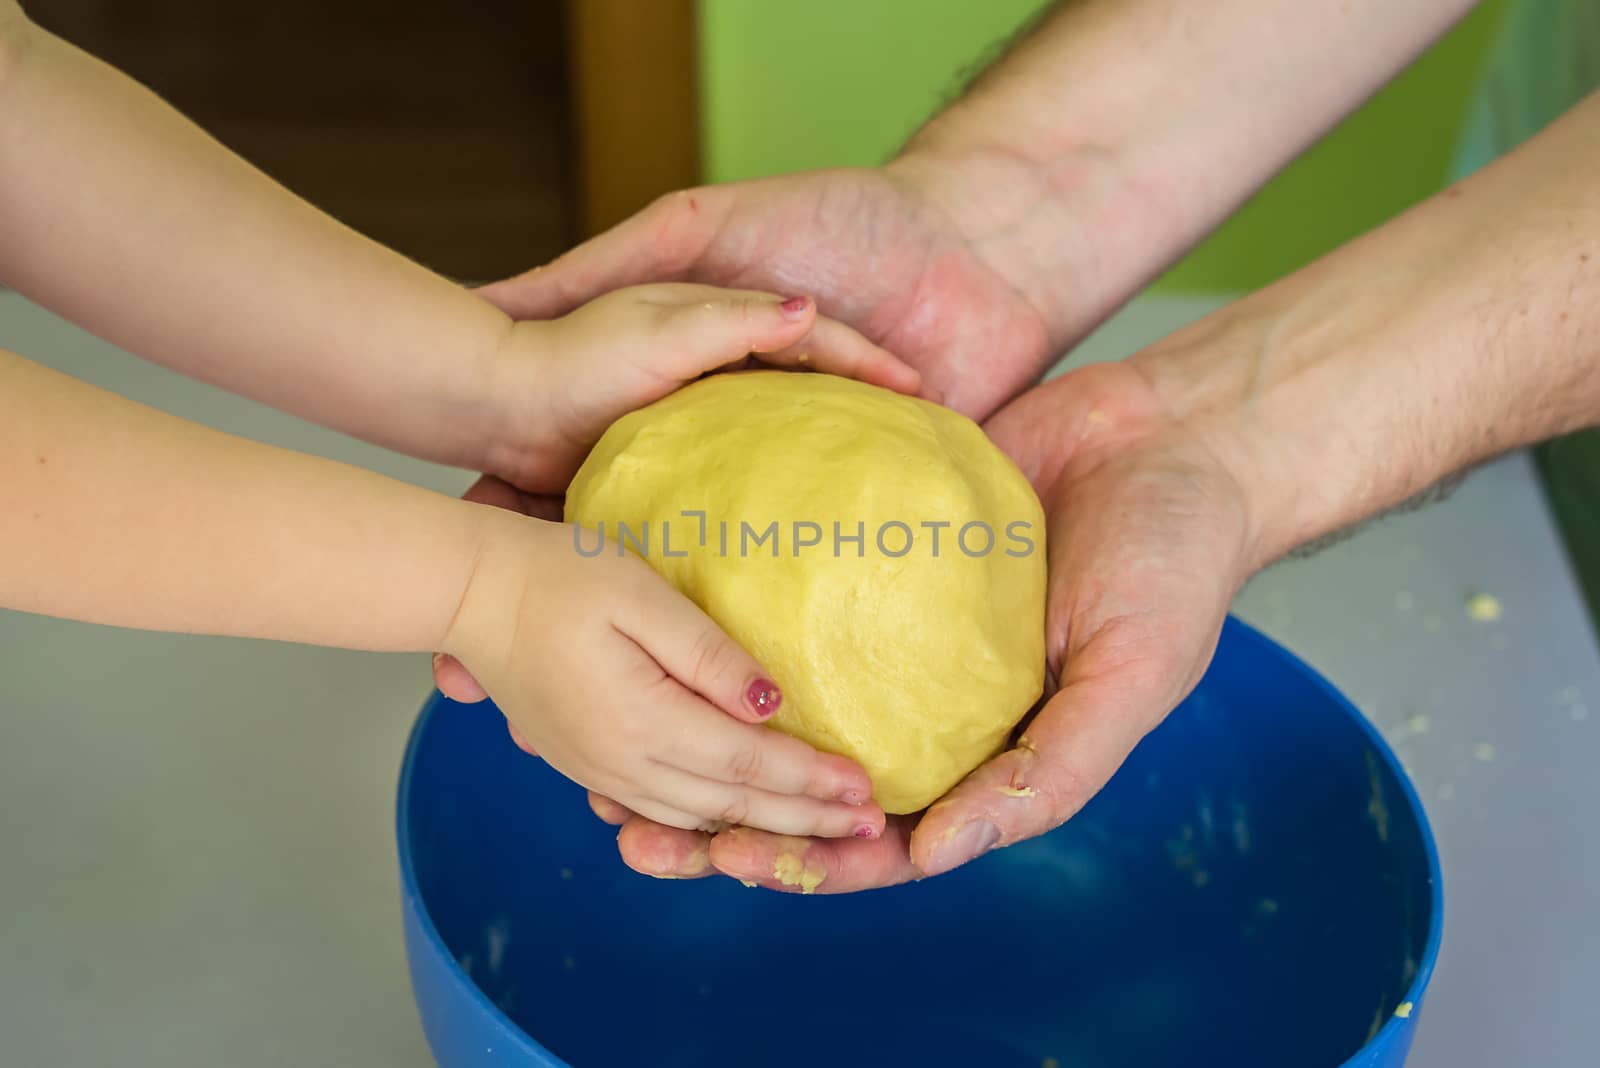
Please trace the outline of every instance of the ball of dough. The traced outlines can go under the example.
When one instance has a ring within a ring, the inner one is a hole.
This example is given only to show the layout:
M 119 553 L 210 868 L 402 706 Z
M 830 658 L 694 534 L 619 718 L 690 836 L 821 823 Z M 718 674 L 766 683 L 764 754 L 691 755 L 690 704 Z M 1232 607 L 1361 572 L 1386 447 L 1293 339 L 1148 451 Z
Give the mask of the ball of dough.
M 617 421 L 597 444 L 568 489 L 565 518 L 591 532 L 573 531 L 578 551 L 636 551 L 766 667 L 785 695 L 771 726 L 864 766 L 887 813 L 924 809 L 997 751 L 1043 690 L 1045 577 L 1044 516 L 1028 481 L 970 419 L 931 403 L 829 375 L 759 371 L 707 377 Z

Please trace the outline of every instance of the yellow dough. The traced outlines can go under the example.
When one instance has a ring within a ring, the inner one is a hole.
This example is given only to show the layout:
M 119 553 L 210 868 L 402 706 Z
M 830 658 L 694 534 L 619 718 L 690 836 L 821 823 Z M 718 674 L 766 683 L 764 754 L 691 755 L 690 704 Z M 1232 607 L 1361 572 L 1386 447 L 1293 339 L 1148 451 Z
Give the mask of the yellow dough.
M 785 694 L 772 726 L 863 765 L 873 779 L 877 803 L 893 814 L 925 808 L 998 750 L 1043 689 L 1045 552 L 1043 511 L 1028 481 L 971 420 L 935 404 L 823 374 L 758 371 L 710 376 L 616 422 L 600 440 L 569 487 L 565 508 L 579 553 L 636 551 L 768 669 Z

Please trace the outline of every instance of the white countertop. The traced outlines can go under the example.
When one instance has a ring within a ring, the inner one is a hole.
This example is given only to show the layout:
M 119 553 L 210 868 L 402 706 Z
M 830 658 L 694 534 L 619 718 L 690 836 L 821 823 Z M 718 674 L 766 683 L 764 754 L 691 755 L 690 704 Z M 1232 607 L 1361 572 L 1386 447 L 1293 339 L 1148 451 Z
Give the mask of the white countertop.
M 0 1064 L 43 1067 L 92 1064 L 181 1066 L 315 1064 L 399 1067 L 430 1064 L 411 1003 L 401 941 L 391 817 L 392 794 L 406 733 L 428 687 L 426 659 L 118 631 L 0 612 Z M 1244 591 L 1238 611 L 1320 667 L 1383 727 L 1413 772 L 1441 843 L 1446 883 L 1446 942 L 1412 1062 L 1418 1068 L 1589 1063 L 1600 1044 L 1600 1017 L 1587 1002 L 1600 984 L 1600 929 L 1584 894 L 1600 880 L 1600 656 L 1525 458 L 1515 457 L 1480 472 L 1442 506 L 1381 522 L 1317 557 L 1276 566 Z M 138 362 L 9 295 L 0 295 L 0 345 L 167 410 L 249 436 L 344 459 L 445 491 L 460 492 L 470 477 L 357 444 Z M 1088 345 L 1089 357 L 1119 355 L 1208 308 L 1212 301 L 1141 300 Z M 1491 593 L 1504 608 L 1499 623 L 1472 622 L 1465 601 L 1475 592 Z

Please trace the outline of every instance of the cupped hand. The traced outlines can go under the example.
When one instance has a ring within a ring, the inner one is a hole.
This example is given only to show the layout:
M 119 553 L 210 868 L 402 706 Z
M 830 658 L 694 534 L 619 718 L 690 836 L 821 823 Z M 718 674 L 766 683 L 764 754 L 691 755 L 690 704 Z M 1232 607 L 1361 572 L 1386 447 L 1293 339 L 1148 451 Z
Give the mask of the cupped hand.
M 1037 387 L 997 414 L 985 428 L 1032 480 L 1044 503 L 1048 524 L 1047 656 L 1052 692 L 1009 750 L 983 766 L 920 817 L 891 818 L 880 839 L 825 841 L 733 828 L 712 838 L 660 826 L 603 801 L 595 806 L 601 817 L 625 824 L 619 844 L 629 865 L 648 873 L 684 877 L 719 872 L 776 889 L 850 892 L 945 872 L 991 849 L 1043 833 L 1069 819 L 1107 782 L 1134 747 L 1196 684 L 1210 661 L 1230 600 L 1250 571 L 1253 552 L 1251 520 L 1241 485 L 1212 440 L 1169 415 L 1136 367 L 1124 363 L 1087 367 Z
M 561 315 L 610 290 L 646 282 L 683 281 L 815 296 L 824 314 L 845 323 L 924 372 L 926 394 L 981 420 L 1040 373 L 1051 353 L 1044 316 L 984 256 L 983 243 L 966 235 L 954 220 L 947 198 L 933 193 L 922 169 L 892 164 L 885 168 L 831 170 L 688 190 L 668 195 L 633 217 L 544 266 L 476 291 L 517 319 L 543 319 Z

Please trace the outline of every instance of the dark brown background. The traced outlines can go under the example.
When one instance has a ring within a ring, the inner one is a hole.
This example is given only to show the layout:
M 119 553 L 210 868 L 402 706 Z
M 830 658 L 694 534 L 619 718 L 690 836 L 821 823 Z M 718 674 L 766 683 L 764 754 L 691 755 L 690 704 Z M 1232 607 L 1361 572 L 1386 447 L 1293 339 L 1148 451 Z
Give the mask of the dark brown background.
M 562 0 L 449 0 L 421 3 L 368 0 L 279 0 L 275 3 L 239 5 L 202 0 L 32 0 L 25 6 L 33 20 L 124 70 L 159 93 L 232 148 L 300 194 L 355 228 L 452 277 L 480 281 L 522 270 L 551 257 L 578 237 L 565 8 Z

